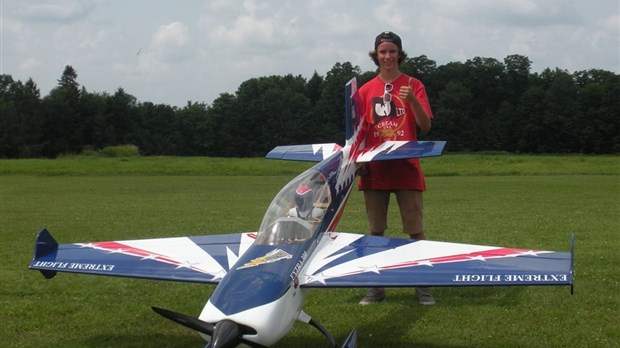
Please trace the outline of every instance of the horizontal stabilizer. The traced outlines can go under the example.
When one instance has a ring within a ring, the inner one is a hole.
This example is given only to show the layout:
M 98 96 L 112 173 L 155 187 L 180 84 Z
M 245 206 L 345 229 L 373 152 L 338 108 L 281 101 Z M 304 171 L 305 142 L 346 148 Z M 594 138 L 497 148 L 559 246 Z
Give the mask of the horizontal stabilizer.
M 379 145 L 365 149 L 358 156 L 356 162 L 361 163 L 375 161 L 391 160 L 415 158 L 441 156 L 443 152 L 446 142 L 444 141 L 387 141 Z
M 299 161 L 318 162 L 322 161 L 342 149 L 340 145 L 333 143 L 328 143 L 324 144 L 293 145 L 287 146 L 277 146 L 266 155 L 266 158 L 271 159 L 275 159 Z

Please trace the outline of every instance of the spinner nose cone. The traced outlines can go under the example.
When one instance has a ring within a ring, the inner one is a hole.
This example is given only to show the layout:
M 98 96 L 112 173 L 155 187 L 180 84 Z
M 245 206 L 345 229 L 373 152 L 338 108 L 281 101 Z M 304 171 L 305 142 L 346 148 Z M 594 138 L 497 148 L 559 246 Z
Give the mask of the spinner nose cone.
M 241 331 L 239 325 L 234 322 L 230 320 L 222 320 L 216 324 L 212 337 L 212 341 L 209 347 L 216 348 L 233 348 L 237 346 L 240 342 L 241 335 Z

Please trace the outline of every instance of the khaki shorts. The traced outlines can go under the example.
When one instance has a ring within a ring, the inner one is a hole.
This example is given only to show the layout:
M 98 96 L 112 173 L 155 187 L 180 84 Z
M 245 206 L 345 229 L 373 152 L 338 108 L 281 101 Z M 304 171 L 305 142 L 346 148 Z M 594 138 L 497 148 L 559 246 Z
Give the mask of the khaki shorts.
M 383 234 L 388 227 L 387 220 L 391 192 L 395 194 L 400 211 L 403 229 L 404 233 L 411 235 L 419 234 L 424 232 L 423 223 L 423 192 L 415 190 L 399 190 L 395 191 L 379 190 L 365 190 L 364 195 L 369 226 L 369 232 L 372 234 Z

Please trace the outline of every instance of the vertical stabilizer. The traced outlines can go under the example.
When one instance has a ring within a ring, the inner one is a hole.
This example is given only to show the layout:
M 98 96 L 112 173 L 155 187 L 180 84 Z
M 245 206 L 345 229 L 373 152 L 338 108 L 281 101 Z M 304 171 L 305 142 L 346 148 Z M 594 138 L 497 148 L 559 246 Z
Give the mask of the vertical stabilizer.
M 355 129 L 358 125 L 361 117 L 361 113 L 357 111 L 359 111 L 359 103 L 355 102 L 357 98 L 357 83 L 356 78 L 353 78 L 347 82 L 345 86 L 345 119 L 346 139 L 348 143 L 355 133 Z

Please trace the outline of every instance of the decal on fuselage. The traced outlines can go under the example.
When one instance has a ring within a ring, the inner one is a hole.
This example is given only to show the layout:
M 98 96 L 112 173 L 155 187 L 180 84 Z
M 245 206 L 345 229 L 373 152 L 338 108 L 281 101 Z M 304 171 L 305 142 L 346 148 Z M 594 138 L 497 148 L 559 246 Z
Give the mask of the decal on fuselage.
M 287 259 L 291 259 L 292 255 L 281 249 L 276 249 L 269 252 L 265 255 L 261 257 L 252 260 L 244 265 L 237 268 L 238 269 L 250 268 L 264 264 L 273 263 L 282 260 Z

